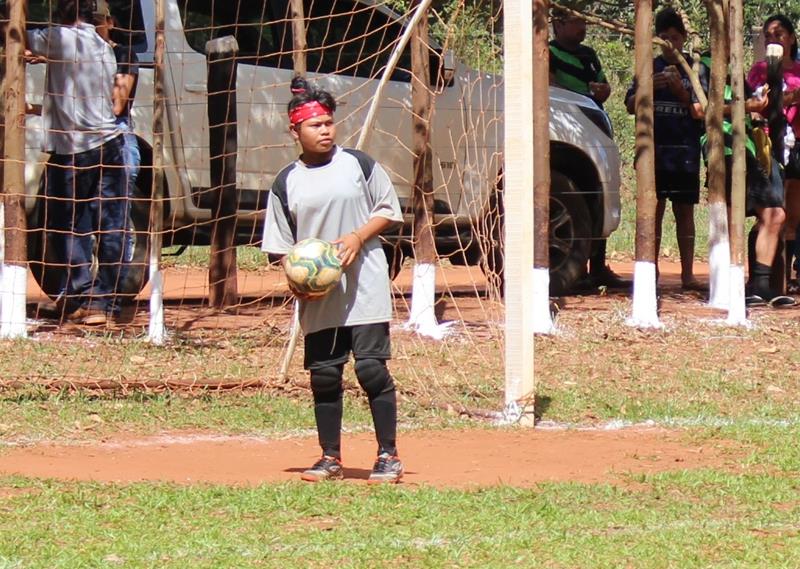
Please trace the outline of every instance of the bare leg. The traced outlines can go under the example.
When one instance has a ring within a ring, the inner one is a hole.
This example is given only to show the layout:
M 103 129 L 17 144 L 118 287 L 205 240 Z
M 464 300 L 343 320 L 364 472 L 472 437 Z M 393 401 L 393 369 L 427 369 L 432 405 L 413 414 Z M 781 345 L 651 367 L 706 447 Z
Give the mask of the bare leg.
M 681 280 L 684 286 L 688 286 L 697 285 L 693 272 L 693 267 L 695 244 L 694 204 L 673 203 L 673 211 L 676 221 L 676 231 L 681 263 Z
M 658 281 L 659 274 L 658 265 L 658 261 L 660 253 L 663 229 L 663 219 L 666 207 L 666 199 L 660 199 L 657 201 L 655 225 L 656 234 L 655 238 L 656 240 L 655 244 L 656 252 L 656 280 Z
M 775 207 L 758 210 L 759 226 L 758 236 L 756 240 L 756 261 L 765 265 L 772 265 L 778 245 L 786 216 L 783 208 Z
M 785 270 L 787 279 L 792 279 L 792 259 L 795 255 L 795 251 L 797 247 L 797 228 L 800 223 L 800 180 L 793 179 L 784 181 L 785 197 L 786 220 L 784 226 L 784 237 L 786 244 L 786 249 L 785 253 L 786 261 L 786 265 Z

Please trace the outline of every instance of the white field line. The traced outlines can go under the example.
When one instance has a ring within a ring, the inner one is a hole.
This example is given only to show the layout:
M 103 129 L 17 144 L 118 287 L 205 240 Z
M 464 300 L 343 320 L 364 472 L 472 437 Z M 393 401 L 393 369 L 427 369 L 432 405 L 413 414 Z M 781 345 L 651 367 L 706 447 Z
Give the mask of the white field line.
M 251 443 L 266 444 L 272 441 L 315 437 L 317 432 L 313 429 L 298 429 L 283 433 L 264 435 L 255 434 L 231 435 L 210 433 L 178 434 L 163 433 L 154 435 L 142 435 L 138 438 L 121 441 L 80 440 L 63 438 L 16 437 L 5 439 L 0 438 L 0 447 L 21 447 L 37 445 L 88 446 L 118 449 L 140 447 L 152 447 L 170 445 L 189 445 L 203 443 L 247 442 Z M 576 423 L 545 420 L 537 422 L 535 428 L 542 431 L 610 432 L 617 431 L 642 432 L 659 430 L 699 428 L 714 428 L 738 426 L 784 428 L 800 426 L 800 417 L 785 419 L 734 419 L 723 417 L 688 417 L 686 418 L 668 418 L 633 421 L 617 419 L 599 423 Z M 343 428 L 343 434 L 352 434 L 372 431 L 370 426 L 351 428 Z M 399 425 L 402 431 L 408 432 L 419 430 L 418 426 Z M 508 428 L 514 425 L 505 424 L 494 424 L 499 428 Z M 502 418 L 502 413 L 497 412 L 498 419 Z

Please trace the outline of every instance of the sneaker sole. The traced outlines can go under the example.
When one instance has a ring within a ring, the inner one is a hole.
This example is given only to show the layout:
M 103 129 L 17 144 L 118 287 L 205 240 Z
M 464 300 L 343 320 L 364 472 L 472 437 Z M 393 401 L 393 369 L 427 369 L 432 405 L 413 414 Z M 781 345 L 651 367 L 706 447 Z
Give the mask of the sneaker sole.
M 306 473 L 302 473 L 300 478 L 304 481 L 315 483 L 329 481 L 334 481 L 343 479 L 343 474 L 338 475 L 318 476 L 314 474 Z
M 393 477 L 380 478 L 376 478 L 370 477 L 366 482 L 371 485 L 386 484 L 396 484 L 400 482 L 403 477 L 403 473 L 401 473 Z

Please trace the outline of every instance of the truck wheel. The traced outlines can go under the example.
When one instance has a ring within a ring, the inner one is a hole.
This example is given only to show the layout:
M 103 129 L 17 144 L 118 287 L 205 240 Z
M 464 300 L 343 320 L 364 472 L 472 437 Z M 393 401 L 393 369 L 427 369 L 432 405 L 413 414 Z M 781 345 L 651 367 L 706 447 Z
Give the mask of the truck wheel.
M 550 293 L 555 296 L 565 294 L 573 290 L 578 281 L 586 274 L 586 267 L 591 251 L 592 221 L 591 214 L 584 198 L 570 179 L 558 172 L 552 172 L 552 178 L 550 204 L 549 251 L 550 283 Z
M 561 173 L 553 171 L 551 181 L 549 240 L 550 294 L 559 295 L 570 292 L 584 275 L 591 249 L 592 223 L 591 214 L 585 200 L 571 180 Z M 482 221 L 481 238 L 484 254 L 481 266 L 486 276 L 489 289 L 498 291 L 502 296 L 504 283 L 504 257 L 503 253 L 504 231 L 504 205 L 499 191 L 491 197 L 487 213 Z
M 148 264 L 149 236 L 148 232 L 150 209 L 150 178 L 149 169 L 142 167 L 137 183 L 137 188 L 129 209 L 129 226 L 131 230 L 129 235 L 132 242 L 132 253 L 126 274 L 118 288 L 118 294 L 123 298 L 131 300 L 142 290 L 149 278 Z M 61 291 L 65 269 L 55 257 L 51 240 L 45 231 L 45 203 L 44 190 L 46 170 L 40 181 L 40 190 L 33 209 L 28 218 L 29 233 L 27 241 L 29 265 L 33 275 L 43 292 L 52 299 L 56 299 Z M 95 260 L 92 270 L 97 270 Z

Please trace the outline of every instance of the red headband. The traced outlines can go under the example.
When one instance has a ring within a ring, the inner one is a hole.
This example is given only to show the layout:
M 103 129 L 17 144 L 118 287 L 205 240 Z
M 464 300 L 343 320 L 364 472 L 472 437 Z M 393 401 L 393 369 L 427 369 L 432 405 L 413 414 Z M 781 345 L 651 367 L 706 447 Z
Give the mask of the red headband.
M 332 110 L 328 107 L 316 101 L 309 101 L 295 108 L 289 112 L 289 117 L 291 125 L 294 126 L 308 119 L 324 115 L 334 116 Z

